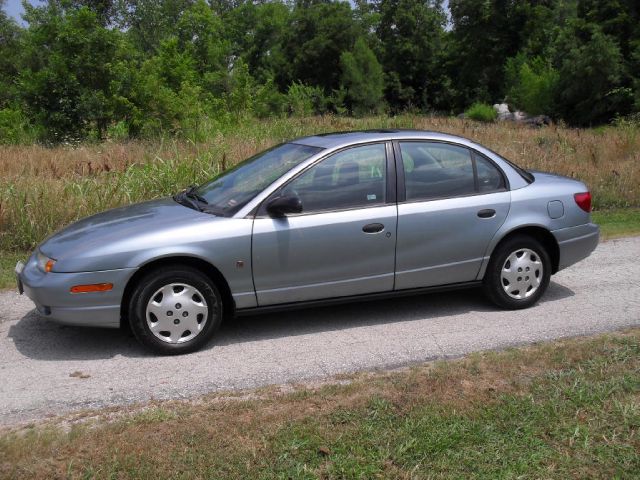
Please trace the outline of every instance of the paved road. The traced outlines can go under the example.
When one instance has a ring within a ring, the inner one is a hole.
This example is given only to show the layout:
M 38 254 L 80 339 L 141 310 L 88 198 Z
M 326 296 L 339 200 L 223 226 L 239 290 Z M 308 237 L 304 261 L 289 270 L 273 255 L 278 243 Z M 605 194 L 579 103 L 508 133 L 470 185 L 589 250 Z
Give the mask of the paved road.
M 47 415 L 83 408 L 100 407 L 156 399 L 183 398 L 214 391 L 237 389 L 315 379 L 341 373 L 393 367 L 434 359 L 458 356 L 471 352 L 570 336 L 582 335 L 640 325 L 640 237 L 602 243 L 590 258 L 555 276 L 543 301 L 531 310 L 513 312 L 500 311 L 488 304 L 478 291 L 458 292 L 242 318 L 223 327 L 216 341 L 203 351 L 180 357 L 154 357 L 145 353 L 130 336 L 120 331 L 75 328 L 56 325 L 36 317 L 29 301 L 13 292 L 0 293 L 0 425 L 19 423 Z M 89 378 L 69 376 L 77 370 Z

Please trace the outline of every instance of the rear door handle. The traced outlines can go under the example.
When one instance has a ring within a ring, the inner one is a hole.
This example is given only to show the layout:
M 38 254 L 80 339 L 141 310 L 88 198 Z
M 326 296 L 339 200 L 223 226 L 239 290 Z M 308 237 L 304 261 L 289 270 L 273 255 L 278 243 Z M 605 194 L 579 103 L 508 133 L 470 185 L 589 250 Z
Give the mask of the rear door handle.
M 491 218 L 495 216 L 496 215 L 496 211 L 492 209 L 484 209 L 479 211 L 478 210 L 477 216 L 481 218 Z
M 380 223 L 372 223 L 366 225 L 362 228 L 363 232 L 370 234 L 381 233 L 384 229 L 384 225 Z

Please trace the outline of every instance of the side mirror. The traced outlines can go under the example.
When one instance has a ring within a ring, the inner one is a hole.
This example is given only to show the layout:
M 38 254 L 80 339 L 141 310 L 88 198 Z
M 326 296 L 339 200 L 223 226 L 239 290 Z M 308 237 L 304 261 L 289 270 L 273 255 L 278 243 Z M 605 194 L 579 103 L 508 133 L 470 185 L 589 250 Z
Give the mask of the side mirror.
M 280 196 L 271 200 L 267 205 L 266 209 L 270 216 L 275 217 L 282 217 L 288 214 L 301 213 L 303 209 L 302 203 L 299 197 L 295 196 Z

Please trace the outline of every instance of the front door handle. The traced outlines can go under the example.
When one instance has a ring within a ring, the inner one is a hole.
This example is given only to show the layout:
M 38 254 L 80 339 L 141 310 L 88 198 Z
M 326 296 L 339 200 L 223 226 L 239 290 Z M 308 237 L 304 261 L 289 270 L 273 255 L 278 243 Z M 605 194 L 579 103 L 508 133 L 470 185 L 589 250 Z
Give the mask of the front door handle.
M 491 218 L 495 216 L 496 215 L 496 211 L 492 209 L 484 209 L 479 211 L 478 210 L 477 216 L 481 218 Z
M 384 225 L 380 223 L 372 223 L 366 225 L 362 228 L 363 232 L 370 234 L 381 233 L 384 229 Z

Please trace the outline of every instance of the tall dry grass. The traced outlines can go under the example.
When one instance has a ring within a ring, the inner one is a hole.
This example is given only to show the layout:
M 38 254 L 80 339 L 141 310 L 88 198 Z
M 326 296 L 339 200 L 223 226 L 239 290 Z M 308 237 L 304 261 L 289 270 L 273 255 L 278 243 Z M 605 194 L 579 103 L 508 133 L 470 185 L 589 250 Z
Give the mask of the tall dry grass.
M 536 129 L 510 124 L 484 124 L 452 118 L 426 117 L 405 115 L 398 117 L 374 117 L 355 119 L 326 116 L 300 119 L 283 119 L 248 122 L 232 131 L 213 134 L 207 142 L 196 144 L 184 141 L 133 142 L 122 144 L 109 143 L 76 147 L 13 146 L 0 148 L 0 250 L 19 250 L 31 248 L 53 231 L 81 217 L 127 203 L 168 195 L 189 184 L 202 182 L 224 169 L 262 149 L 298 136 L 340 130 L 402 127 L 440 131 L 465 136 L 494 150 L 523 167 L 548 171 L 579 178 L 587 183 L 594 194 L 596 208 L 640 206 L 640 129 L 628 127 L 583 130 L 554 127 Z

